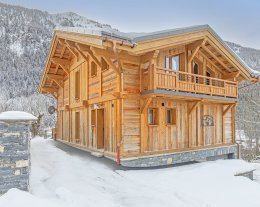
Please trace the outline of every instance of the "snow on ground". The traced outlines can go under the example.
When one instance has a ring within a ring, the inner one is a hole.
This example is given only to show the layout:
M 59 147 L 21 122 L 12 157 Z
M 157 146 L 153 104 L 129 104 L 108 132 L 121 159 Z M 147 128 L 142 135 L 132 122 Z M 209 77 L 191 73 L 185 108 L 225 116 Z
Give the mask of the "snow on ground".
M 0 207 L 19 207 L 22 202 L 28 207 L 40 206 L 75 207 L 105 206 L 108 207 L 127 206 L 144 206 L 154 207 L 161 206 L 165 207 L 169 206 L 180 207 L 217 207 L 233 206 L 240 207 L 245 206 L 249 207 L 260 206 L 260 184 L 247 178 L 243 177 L 234 176 L 234 174 L 243 172 L 246 170 L 256 168 L 259 170 L 256 174 L 260 175 L 260 165 L 255 164 L 253 165 L 240 160 L 221 160 L 181 166 L 157 169 L 127 170 L 118 169 L 114 163 L 104 158 L 96 158 L 84 152 L 71 148 L 50 140 L 45 140 L 41 138 L 33 139 L 31 144 L 32 160 L 31 189 L 32 195 L 28 193 L 13 189 L 0 198 Z M 7 205 L 7 201 L 11 201 L 12 205 Z M 39 206 L 34 204 L 39 202 Z

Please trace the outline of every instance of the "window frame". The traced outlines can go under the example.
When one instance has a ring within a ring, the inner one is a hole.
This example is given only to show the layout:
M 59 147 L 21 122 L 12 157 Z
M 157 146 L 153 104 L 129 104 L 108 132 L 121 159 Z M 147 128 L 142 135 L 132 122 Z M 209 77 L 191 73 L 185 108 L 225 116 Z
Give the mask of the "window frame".
M 180 71 L 181 66 L 180 68 L 181 60 L 181 55 L 182 53 L 178 54 L 172 55 L 166 55 L 165 58 L 165 68 L 169 70 L 176 71 Z M 173 69 L 173 66 L 172 61 L 174 57 L 178 57 L 178 69 Z M 167 66 L 167 62 L 169 61 L 168 65 L 170 66 L 168 68 Z
M 76 101 L 80 100 L 81 96 L 81 82 L 80 78 L 81 80 L 81 75 L 80 70 L 76 70 L 78 71 L 75 71 L 74 76 L 75 76 L 74 83 L 74 98 Z
M 167 126 L 176 126 L 177 124 L 177 108 L 166 108 L 166 112 L 165 119 L 166 119 L 165 122 Z M 171 121 L 169 123 L 168 120 L 168 111 L 170 112 L 170 116 L 172 117 L 170 117 Z
M 158 125 L 158 108 L 148 108 L 148 110 L 147 121 L 148 125 Z M 150 122 L 150 117 L 149 119 L 150 113 L 148 112 L 152 111 L 153 113 L 152 118 L 152 122 Z

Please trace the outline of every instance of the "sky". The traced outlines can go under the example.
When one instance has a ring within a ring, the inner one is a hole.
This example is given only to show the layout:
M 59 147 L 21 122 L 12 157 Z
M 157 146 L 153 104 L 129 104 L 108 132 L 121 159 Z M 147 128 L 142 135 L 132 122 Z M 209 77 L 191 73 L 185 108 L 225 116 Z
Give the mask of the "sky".
M 209 24 L 224 40 L 234 42 L 244 46 L 260 49 L 260 0 L 66 0 L 0 0 L 0 2 L 38 9 L 46 11 L 50 13 L 74 12 L 93 20 L 103 23 L 109 24 L 113 27 L 125 32 L 149 32 L 167 29 L 185 27 L 194 25 Z

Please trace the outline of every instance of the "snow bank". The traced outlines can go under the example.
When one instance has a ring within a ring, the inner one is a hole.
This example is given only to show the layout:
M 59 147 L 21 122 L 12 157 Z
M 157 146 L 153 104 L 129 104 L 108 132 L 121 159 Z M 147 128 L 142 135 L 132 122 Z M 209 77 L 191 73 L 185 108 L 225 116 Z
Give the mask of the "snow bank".
M 60 207 L 60 205 L 56 203 L 52 203 L 48 201 L 45 199 L 41 199 L 35 196 L 34 196 L 27 192 L 21 191 L 17 189 L 10 189 L 7 193 L 0 197 L 0 207 L 19 207 L 23 206 L 30 207 Z
M 22 121 L 37 120 L 37 118 L 31 114 L 26 112 L 20 111 L 8 111 L 0 113 L 0 120 L 3 121 Z
M 52 205 L 67 207 L 94 207 L 104 206 L 108 207 L 121 206 L 125 207 L 140 206 L 159 207 L 157 206 L 170 207 L 228 207 L 232 206 L 241 207 L 260 207 L 260 185 L 258 182 L 249 180 L 250 179 L 233 175 L 254 169 L 253 165 L 240 160 L 220 160 L 176 167 L 172 167 L 159 169 L 135 170 L 116 170 L 103 158 L 96 158 L 85 152 L 79 152 L 78 150 L 63 146 L 60 148 L 56 147 L 57 143 L 52 140 L 38 138 L 32 140 L 31 147 L 32 159 L 31 192 L 34 196 L 20 191 L 17 201 L 15 195 L 9 192 L 0 199 L 0 207 L 4 206 L 15 207 L 22 203 L 22 199 L 28 200 L 32 199 L 32 202 L 22 205 L 28 207 L 37 207 L 43 203 L 43 199 L 47 200 L 52 203 L 44 206 L 54 206 Z M 12 206 L 6 200 L 12 202 Z M 38 202 L 36 206 L 34 202 Z

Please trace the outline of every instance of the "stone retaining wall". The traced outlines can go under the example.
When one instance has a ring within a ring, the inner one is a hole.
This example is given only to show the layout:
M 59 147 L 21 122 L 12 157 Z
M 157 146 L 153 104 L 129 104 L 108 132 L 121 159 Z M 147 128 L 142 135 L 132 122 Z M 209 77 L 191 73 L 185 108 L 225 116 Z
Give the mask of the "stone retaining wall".
M 6 192 L 12 188 L 16 188 L 27 191 L 29 187 L 30 157 L 29 152 L 30 135 L 29 137 L 29 127 L 24 124 L 0 124 L 0 195 Z
M 203 149 L 191 151 L 182 152 L 178 152 L 170 154 L 158 155 L 150 156 L 139 158 L 123 159 L 121 160 L 121 164 L 122 166 L 131 167 L 151 167 L 167 165 L 185 163 L 195 161 L 204 161 L 220 159 L 237 159 L 238 155 L 237 145 L 231 145 L 233 146 L 219 147 L 220 148 Z

